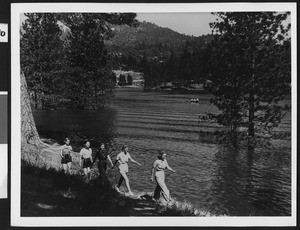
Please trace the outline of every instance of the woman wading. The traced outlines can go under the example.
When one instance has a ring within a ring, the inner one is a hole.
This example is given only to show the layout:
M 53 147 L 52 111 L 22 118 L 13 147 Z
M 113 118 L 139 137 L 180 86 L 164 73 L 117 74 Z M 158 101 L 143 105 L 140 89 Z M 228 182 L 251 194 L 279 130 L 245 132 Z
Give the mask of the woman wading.
M 166 157 L 167 154 L 161 151 L 159 153 L 158 159 L 154 162 L 151 173 L 151 181 L 154 181 L 154 177 L 157 183 L 154 194 L 153 198 L 158 201 L 160 201 L 163 203 L 167 203 L 171 201 L 170 193 L 165 183 L 165 174 L 164 172 L 165 168 L 175 173 L 175 172 L 168 164 Z

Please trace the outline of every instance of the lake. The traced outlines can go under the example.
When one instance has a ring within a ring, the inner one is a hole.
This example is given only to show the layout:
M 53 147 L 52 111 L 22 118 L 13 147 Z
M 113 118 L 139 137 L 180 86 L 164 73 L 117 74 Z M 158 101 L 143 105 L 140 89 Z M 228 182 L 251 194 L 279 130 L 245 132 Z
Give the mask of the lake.
M 166 171 L 166 182 L 172 197 L 179 201 L 190 203 L 199 208 L 217 214 L 236 216 L 291 216 L 291 148 L 290 143 L 268 149 L 258 148 L 252 151 L 242 148 L 234 148 L 224 144 L 213 144 L 199 140 L 199 131 L 208 131 L 219 130 L 223 128 L 211 122 L 199 122 L 199 115 L 209 112 L 214 114 L 219 111 L 209 103 L 210 95 L 198 95 L 199 103 L 195 104 L 189 102 L 192 95 L 176 95 L 163 92 L 145 92 L 137 88 L 117 88 L 115 98 L 109 108 L 98 110 L 71 110 L 35 111 L 34 116 L 39 133 L 42 138 L 49 138 L 61 144 L 63 139 L 67 136 L 71 138 L 71 144 L 75 151 L 79 151 L 85 138 L 91 140 L 91 147 L 95 149 L 103 141 L 111 146 L 113 160 L 120 151 L 122 144 L 128 144 L 131 157 L 141 163 L 141 167 L 129 162 L 129 178 L 133 192 L 152 192 L 156 184 L 150 181 L 151 168 L 159 150 L 164 150 L 167 154 L 168 163 L 177 173 Z M 279 128 L 290 131 L 290 113 Z M 117 183 L 118 176 L 117 169 L 109 171 L 110 179 Z M 124 183 L 122 190 L 126 191 Z

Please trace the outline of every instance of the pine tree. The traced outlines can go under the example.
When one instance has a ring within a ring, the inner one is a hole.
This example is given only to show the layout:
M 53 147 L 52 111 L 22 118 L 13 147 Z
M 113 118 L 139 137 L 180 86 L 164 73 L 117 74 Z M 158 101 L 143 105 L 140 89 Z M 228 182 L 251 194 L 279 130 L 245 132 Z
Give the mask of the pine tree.
M 125 75 L 121 74 L 120 73 L 119 80 L 119 85 L 121 86 L 125 86 L 126 84 L 126 79 Z
M 40 154 L 45 147 L 50 148 L 40 139 L 32 113 L 28 91 L 33 91 L 37 94 L 55 95 L 59 93 L 64 96 L 68 96 L 67 88 L 71 86 L 78 86 L 81 90 L 85 89 L 81 87 L 87 86 L 90 91 L 90 85 L 84 85 L 90 80 L 78 75 L 77 81 L 70 83 L 69 78 L 66 74 L 67 72 L 71 73 L 80 74 L 83 69 L 89 71 L 84 77 L 90 76 L 92 84 L 94 77 L 103 89 L 95 92 L 102 94 L 106 89 L 110 90 L 110 85 L 115 83 L 115 78 L 110 70 L 108 75 L 109 81 L 97 79 L 107 72 L 102 69 L 94 66 L 100 64 L 105 65 L 105 51 L 99 56 L 94 57 L 93 63 L 86 62 L 92 58 L 81 54 L 74 46 L 74 41 L 70 40 L 65 40 L 61 39 L 62 34 L 57 25 L 57 20 L 65 20 L 64 23 L 73 21 L 75 26 L 83 27 L 77 30 L 71 31 L 73 35 L 76 31 L 81 34 L 77 37 L 87 35 L 88 38 L 95 38 L 100 36 L 99 30 L 92 30 L 94 23 L 91 17 L 85 21 L 77 20 L 81 17 L 73 18 L 74 14 L 41 14 L 25 14 L 28 18 L 22 27 L 21 50 L 21 67 L 22 71 L 20 76 L 21 84 L 21 135 L 22 147 L 29 145 L 34 145 L 38 148 L 22 148 L 22 155 L 27 159 L 38 159 Z M 101 14 L 96 17 L 96 22 L 102 17 L 105 22 L 101 23 L 102 27 L 100 29 L 105 36 L 110 36 L 110 29 L 105 26 L 108 21 L 122 24 L 127 23 L 129 24 L 134 23 L 135 14 Z M 73 65 L 68 65 L 60 59 L 65 57 L 64 52 L 72 46 L 76 58 L 70 60 Z M 83 53 L 85 46 L 88 50 L 90 55 L 97 54 L 92 52 L 93 44 L 85 44 L 83 38 L 80 43 Z M 103 50 L 103 40 L 96 42 L 95 46 L 99 49 Z M 97 102 L 89 101 L 86 105 L 97 104 Z M 83 25 L 91 23 L 91 27 L 86 27 Z M 93 70 L 96 76 L 90 74 Z M 31 163 L 39 164 L 35 160 Z M 58 151 L 56 146 L 53 151 Z M 78 63 L 81 59 L 84 63 Z M 23 73 L 27 72 L 28 77 Z M 95 98 L 98 98 L 98 93 Z M 77 63 L 78 67 L 74 65 Z
M 127 85 L 132 85 L 133 83 L 133 78 L 130 74 L 128 75 L 127 76 Z
M 104 39 L 108 39 L 111 35 L 111 31 L 108 26 L 108 22 L 126 24 L 124 23 L 131 24 L 135 14 L 104 14 L 82 13 L 75 13 L 64 16 L 64 20 L 73 33 L 68 37 L 69 45 L 67 53 L 68 64 L 70 77 L 67 80 L 68 88 L 67 95 L 73 102 L 74 106 L 85 109 L 89 109 L 100 108 L 106 105 L 110 100 L 113 95 L 114 83 L 111 79 L 111 68 L 108 64 L 108 59 L 107 50 L 104 44 Z
M 163 80 L 168 81 L 172 81 L 176 80 L 179 76 L 178 77 L 179 67 L 179 59 L 174 52 L 171 52 L 170 58 L 169 59 L 166 63 L 163 69 L 164 69 L 163 76 Z
M 215 96 L 211 101 L 223 112 L 215 117 L 220 124 L 228 126 L 235 132 L 238 127 L 247 127 L 249 137 L 255 137 L 255 130 L 261 129 L 266 131 L 268 127 L 278 126 L 288 107 L 277 103 L 290 93 L 291 71 L 290 48 L 290 39 L 287 35 L 291 25 L 285 27 L 281 24 L 287 18 L 288 13 L 280 14 L 273 12 L 258 12 L 244 13 L 232 12 L 230 13 L 216 13 L 220 20 L 210 25 L 216 31 L 216 39 L 213 41 L 210 61 L 211 77 L 210 76 L 211 83 L 209 89 Z
M 27 18 L 22 26 L 21 39 L 20 43 L 21 45 L 20 53 L 21 59 L 21 67 L 25 74 L 28 85 L 28 90 L 34 95 L 35 107 L 45 107 L 45 103 L 54 104 L 50 102 L 60 94 L 60 84 L 63 74 L 63 43 L 60 39 L 61 31 L 58 26 L 56 16 L 50 13 L 26 13 Z M 41 106 L 39 102 L 40 101 L 44 102 Z

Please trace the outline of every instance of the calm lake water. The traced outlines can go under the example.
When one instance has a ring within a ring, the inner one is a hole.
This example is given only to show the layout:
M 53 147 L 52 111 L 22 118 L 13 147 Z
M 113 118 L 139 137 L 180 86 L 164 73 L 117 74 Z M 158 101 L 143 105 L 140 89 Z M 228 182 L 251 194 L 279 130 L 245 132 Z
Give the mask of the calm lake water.
M 214 123 L 198 123 L 198 115 L 207 112 L 219 112 L 209 102 L 210 95 L 201 95 L 199 104 L 188 103 L 192 95 L 174 95 L 157 92 L 144 92 L 140 89 L 128 88 L 118 88 L 113 102 L 109 109 L 87 111 L 77 110 L 45 111 L 35 111 L 34 115 L 39 133 L 44 138 L 50 138 L 60 143 L 64 137 L 70 136 L 74 150 L 78 152 L 84 139 L 88 138 L 95 149 L 102 140 L 110 145 L 115 150 L 110 154 L 114 160 L 123 144 L 129 145 L 129 152 L 134 159 L 141 163 L 142 167 L 129 163 L 130 170 L 129 175 L 132 190 L 136 192 L 149 192 L 154 190 L 155 184 L 150 181 L 150 172 L 153 163 L 156 159 L 158 150 L 163 150 L 168 154 L 167 158 L 170 166 L 178 173 L 166 172 L 166 182 L 172 197 L 179 201 L 185 201 L 204 210 L 208 210 L 213 213 L 237 216 L 291 216 L 291 149 L 290 144 L 270 149 L 255 149 L 252 153 L 245 149 L 234 149 L 229 146 L 205 143 L 199 140 L 199 130 L 207 131 L 221 128 Z M 118 176 L 117 169 L 109 171 L 110 180 L 117 182 Z M 290 117 L 283 121 L 282 129 L 290 130 Z

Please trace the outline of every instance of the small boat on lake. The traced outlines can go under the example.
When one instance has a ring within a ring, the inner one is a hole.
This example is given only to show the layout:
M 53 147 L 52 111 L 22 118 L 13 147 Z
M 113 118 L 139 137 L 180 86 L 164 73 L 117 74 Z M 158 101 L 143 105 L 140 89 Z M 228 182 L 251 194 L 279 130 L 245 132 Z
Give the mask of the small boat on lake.
M 199 103 L 199 98 L 193 98 L 189 100 L 191 101 L 189 102 L 194 103 Z

